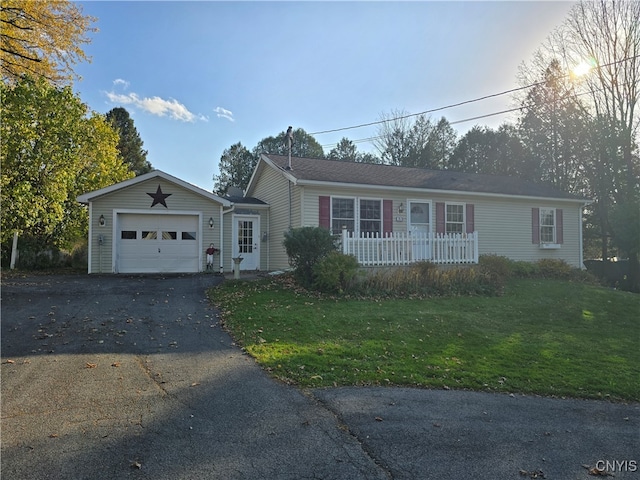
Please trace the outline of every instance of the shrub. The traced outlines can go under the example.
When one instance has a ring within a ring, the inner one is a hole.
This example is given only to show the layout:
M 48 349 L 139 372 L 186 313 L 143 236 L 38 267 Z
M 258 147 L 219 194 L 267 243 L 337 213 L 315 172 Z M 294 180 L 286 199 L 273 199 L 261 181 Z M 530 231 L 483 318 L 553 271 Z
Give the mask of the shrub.
M 359 285 L 359 289 L 364 293 L 370 295 L 411 296 L 441 296 L 464 295 L 497 295 L 501 294 L 503 286 L 500 281 L 476 267 L 439 268 L 435 265 L 427 262 L 422 262 L 405 268 L 375 272 Z
M 573 269 L 570 265 L 563 260 L 553 259 L 539 259 L 536 263 L 538 274 L 544 278 L 567 279 L 571 277 Z
M 506 257 L 492 254 L 493 255 L 481 255 L 479 258 L 479 267 L 482 272 L 494 278 L 499 281 L 503 281 L 512 275 L 512 270 L 511 266 L 513 262 Z
M 303 227 L 290 230 L 285 233 L 283 245 L 289 258 L 289 262 L 293 267 L 298 281 L 305 287 L 310 287 L 313 283 L 313 268 L 316 263 L 331 252 L 336 250 L 334 239 L 328 230 L 320 227 Z
M 535 277 L 539 275 L 539 269 L 537 264 L 527 261 L 511 261 L 511 274 L 516 277 L 523 278 L 528 278 Z
M 313 267 L 314 280 L 313 281 L 313 286 L 322 292 L 343 293 L 348 289 L 354 280 L 359 269 L 359 265 L 355 257 L 351 255 L 346 255 L 336 251 L 332 251 L 318 261 Z

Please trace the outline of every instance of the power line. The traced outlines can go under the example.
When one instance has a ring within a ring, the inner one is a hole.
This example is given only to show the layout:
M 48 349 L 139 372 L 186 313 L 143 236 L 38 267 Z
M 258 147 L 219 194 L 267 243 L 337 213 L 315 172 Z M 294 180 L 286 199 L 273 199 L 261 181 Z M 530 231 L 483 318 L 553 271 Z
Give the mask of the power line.
M 545 84 L 548 81 L 544 80 L 542 81 L 533 83 L 528 85 L 481 97 L 420 112 L 401 116 L 389 119 L 385 119 L 352 126 L 313 132 L 308 135 L 317 135 L 361 128 L 369 126 L 378 125 L 386 122 L 398 120 L 440 111 L 501 96 Z M 635 56 L 629 57 L 602 65 L 598 65 L 594 68 L 599 69 L 638 58 L 640 58 L 640 54 Z M 460 123 L 499 114 L 517 110 L 520 108 L 485 115 L 452 123 Z M 559 77 L 560 78 L 570 77 L 572 73 L 568 73 Z
M 523 110 L 534 107 L 534 104 L 528 104 L 509 109 L 491 113 L 449 122 L 449 125 L 453 125 L 490 117 Z M 383 138 L 385 135 L 380 135 L 361 139 L 351 140 L 352 143 L 368 143 Z M 336 147 L 339 143 L 332 143 L 330 144 L 321 145 L 322 148 Z M 589 94 L 589 91 L 574 95 L 577 97 Z M 570 97 L 566 94 L 563 98 L 557 100 L 560 101 Z

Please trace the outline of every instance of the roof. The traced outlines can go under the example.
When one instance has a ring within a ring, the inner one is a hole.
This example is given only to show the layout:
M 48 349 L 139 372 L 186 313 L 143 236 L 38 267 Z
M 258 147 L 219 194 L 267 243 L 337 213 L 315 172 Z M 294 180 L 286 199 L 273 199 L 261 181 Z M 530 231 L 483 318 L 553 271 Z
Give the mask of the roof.
M 232 204 L 229 200 L 218 196 L 208 191 L 180 179 L 160 170 L 152 170 L 151 172 L 111 185 L 95 191 L 83 194 L 77 197 L 78 202 L 87 204 L 97 198 L 154 178 L 161 178 L 165 180 L 178 185 L 197 194 L 219 203 L 228 208 Z
M 235 196 L 226 195 L 224 198 L 236 205 L 269 205 L 263 201 L 253 197 Z
M 427 169 L 311 158 L 291 157 L 291 169 L 287 171 L 288 157 L 268 154 L 261 157 L 287 174 L 293 182 L 300 184 L 335 184 L 431 190 L 464 192 L 472 193 L 563 199 L 579 201 L 589 201 L 542 183 L 535 183 L 515 177 L 457 172 L 448 170 L 431 170 Z

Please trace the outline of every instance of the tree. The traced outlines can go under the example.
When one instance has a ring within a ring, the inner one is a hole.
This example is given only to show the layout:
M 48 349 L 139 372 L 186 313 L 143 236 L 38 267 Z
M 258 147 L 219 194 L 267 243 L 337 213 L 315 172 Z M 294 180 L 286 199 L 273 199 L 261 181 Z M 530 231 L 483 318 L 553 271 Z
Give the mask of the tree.
M 589 122 L 567 76 L 563 75 L 559 62 L 553 59 L 543 74 L 543 78 L 530 90 L 524 101 L 523 114 L 519 121 L 518 129 L 520 137 L 526 149 L 527 158 L 521 167 L 523 175 L 532 181 L 542 181 L 553 185 L 561 190 L 572 193 L 585 193 L 584 162 L 588 147 L 589 137 Z
M 236 187 L 245 190 L 248 184 L 256 164 L 258 157 L 254 156 L 248 149 L 239 142 L 224 150 L 220 160 L 219 167 L 220 174 L 213 177 L 214 182 L 214 191 L 221 196 L 226 195 L 230 187 Z
M 152 165 L 146 158 L 148 152 L 142 148 L 143 142 L 127 110 L 121 107 L 115 107 L 106 114 L 106 119 L 113 127 L 119 135 L 118 146 L 118 150 L 125 163 L 129 166 L 129 170 L 135 173 L 136 176 L 152 171 Z
M 613 235 L 614 244 L 616 233 L 627 229 L 611 228 L 610 211 L 614 207 L 619 211 L 627 211 L 634 206 L 637 192 L 640 188 L 640 162 L 637 155 L 639 122 L 636 109 L 640 92 L 640 3 L 631 1 L 582 0 L 572 7 L 565 23 L 551 35 L 535 57 L 533 68 L 542 64 L 549 65 L 552 59 L 558 59 L 563 72 L 568 72 L 578 65 L 588 65 L 593 68 L 584 76 L 573 75 L 575 95 L 579 96 L 585 112 L 590 118 L 591 125 L 590 166 L 584 170 L 592 175 L 603 175 L 612 181 L 610 188 L 605 188 L 604 183 L 591 175 L 588 180 L 590 192 L 596 200 L 597 215 L 602 233 L 602 257 L 608 258 L 608 236 Z M 634 289 L 640 289 L 640 265 L 637 254 L 630 252 Z
M 293 136 L 294 142 L 292 148 L 292 156 L 300 157 L 319 158 L 324 158 L 324 152 L 321 145 L 316 141 L 314 137 L 310 135 L 301 127 L 293 131 Z M 284 131 L 274 137 L 273 136 L 262 139 L 254 149 L 253 152 L 256 157 L 263 153 L 278 155 L 288 155 L 288 145 L 286 135 Z
M 378 134 L 374 144 L 379 153 L 383 163 L 408 167 L 439 169 L 445 169 L 455 146 L 456 140 L 456 133 L 444 117 L 435 124 L 426 115 L 418 115 L 413 122 L 409 119 L 410 115 L 400 111 L 396 111 L 382 117 L 384 121 L 379 127 Z
M 3 118 L 0 127 L 1 138 L 0 159 L 2 166 L 0 177 L 0 196 L 2 204 L 1 239 L 3 243 L 16 233 L 42 238 L 43 245 L 64 246 L 74 239 L 85 234 L 87 227 L 87 213 L 85 208 L 76 202 L 76 196 L 132 177 L 117 152 L 117 135 L 101 115 L 89 111 L 69 87 L 55 87 L 42 78 L 25 77 L 14 85 L 0 84 Z
M 91 43 L 86 34 L 98 30 L 90 25 L 97 19 L 82 14 L 82 7 L 76 3 L 65 0 L 47 1 L 19 0 L 3 0 L 0 6 L 0 69 L 3 81 L 12 83 L 17 81 L 25 74 L 44 78 L 55 83 L 67 83 L 77 76 L 73 72 L 74 65 L 82 61 L 89 61 L 83 50 L 83 45 Z
M 329 153 L 327 157 L 328 159 L 335 160 L 355 162 L 357 161 L 357 148 L 355 144 L 350 140 L 344 136 L 338 143 Z
M 343 161 L 347 161 L 363 163 L 380 163 L 380 160 L 375 155 L 368 153 L 362 153 L 357 151 L 357 147 L 354 142 L 345 137 L 338 142 L 338 144 L 329 153 L 327 157 L 329 159 Z

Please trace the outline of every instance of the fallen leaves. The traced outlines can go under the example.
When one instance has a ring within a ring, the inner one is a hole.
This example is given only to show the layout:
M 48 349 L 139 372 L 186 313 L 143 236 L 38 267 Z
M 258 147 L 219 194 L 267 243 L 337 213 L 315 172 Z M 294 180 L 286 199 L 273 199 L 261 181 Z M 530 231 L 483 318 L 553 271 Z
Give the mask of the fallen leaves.
M 91 363 L 87 362 L 85 365 L 85 368 L 90 369 L 96 368 L 97 366 L 97 364 L 95 363 Z
M 607 477 L 609 476 L 614 477 L 615 475 L 611 473 L 604 469 L 601 469 L 597 467 L 596 466 L 592 467 L 588 465 L 583 465 L 583 467 L 587 469 L 589 475 L 596 476 L 600 476 Z
M 530 478 L 534 478 L 545 479 L 547 478 L 543 471 L 538 469 L 539 470 L 527 471 L 529 470 L 520 469 L 518 473 L 522 476 L 527 476 Z

